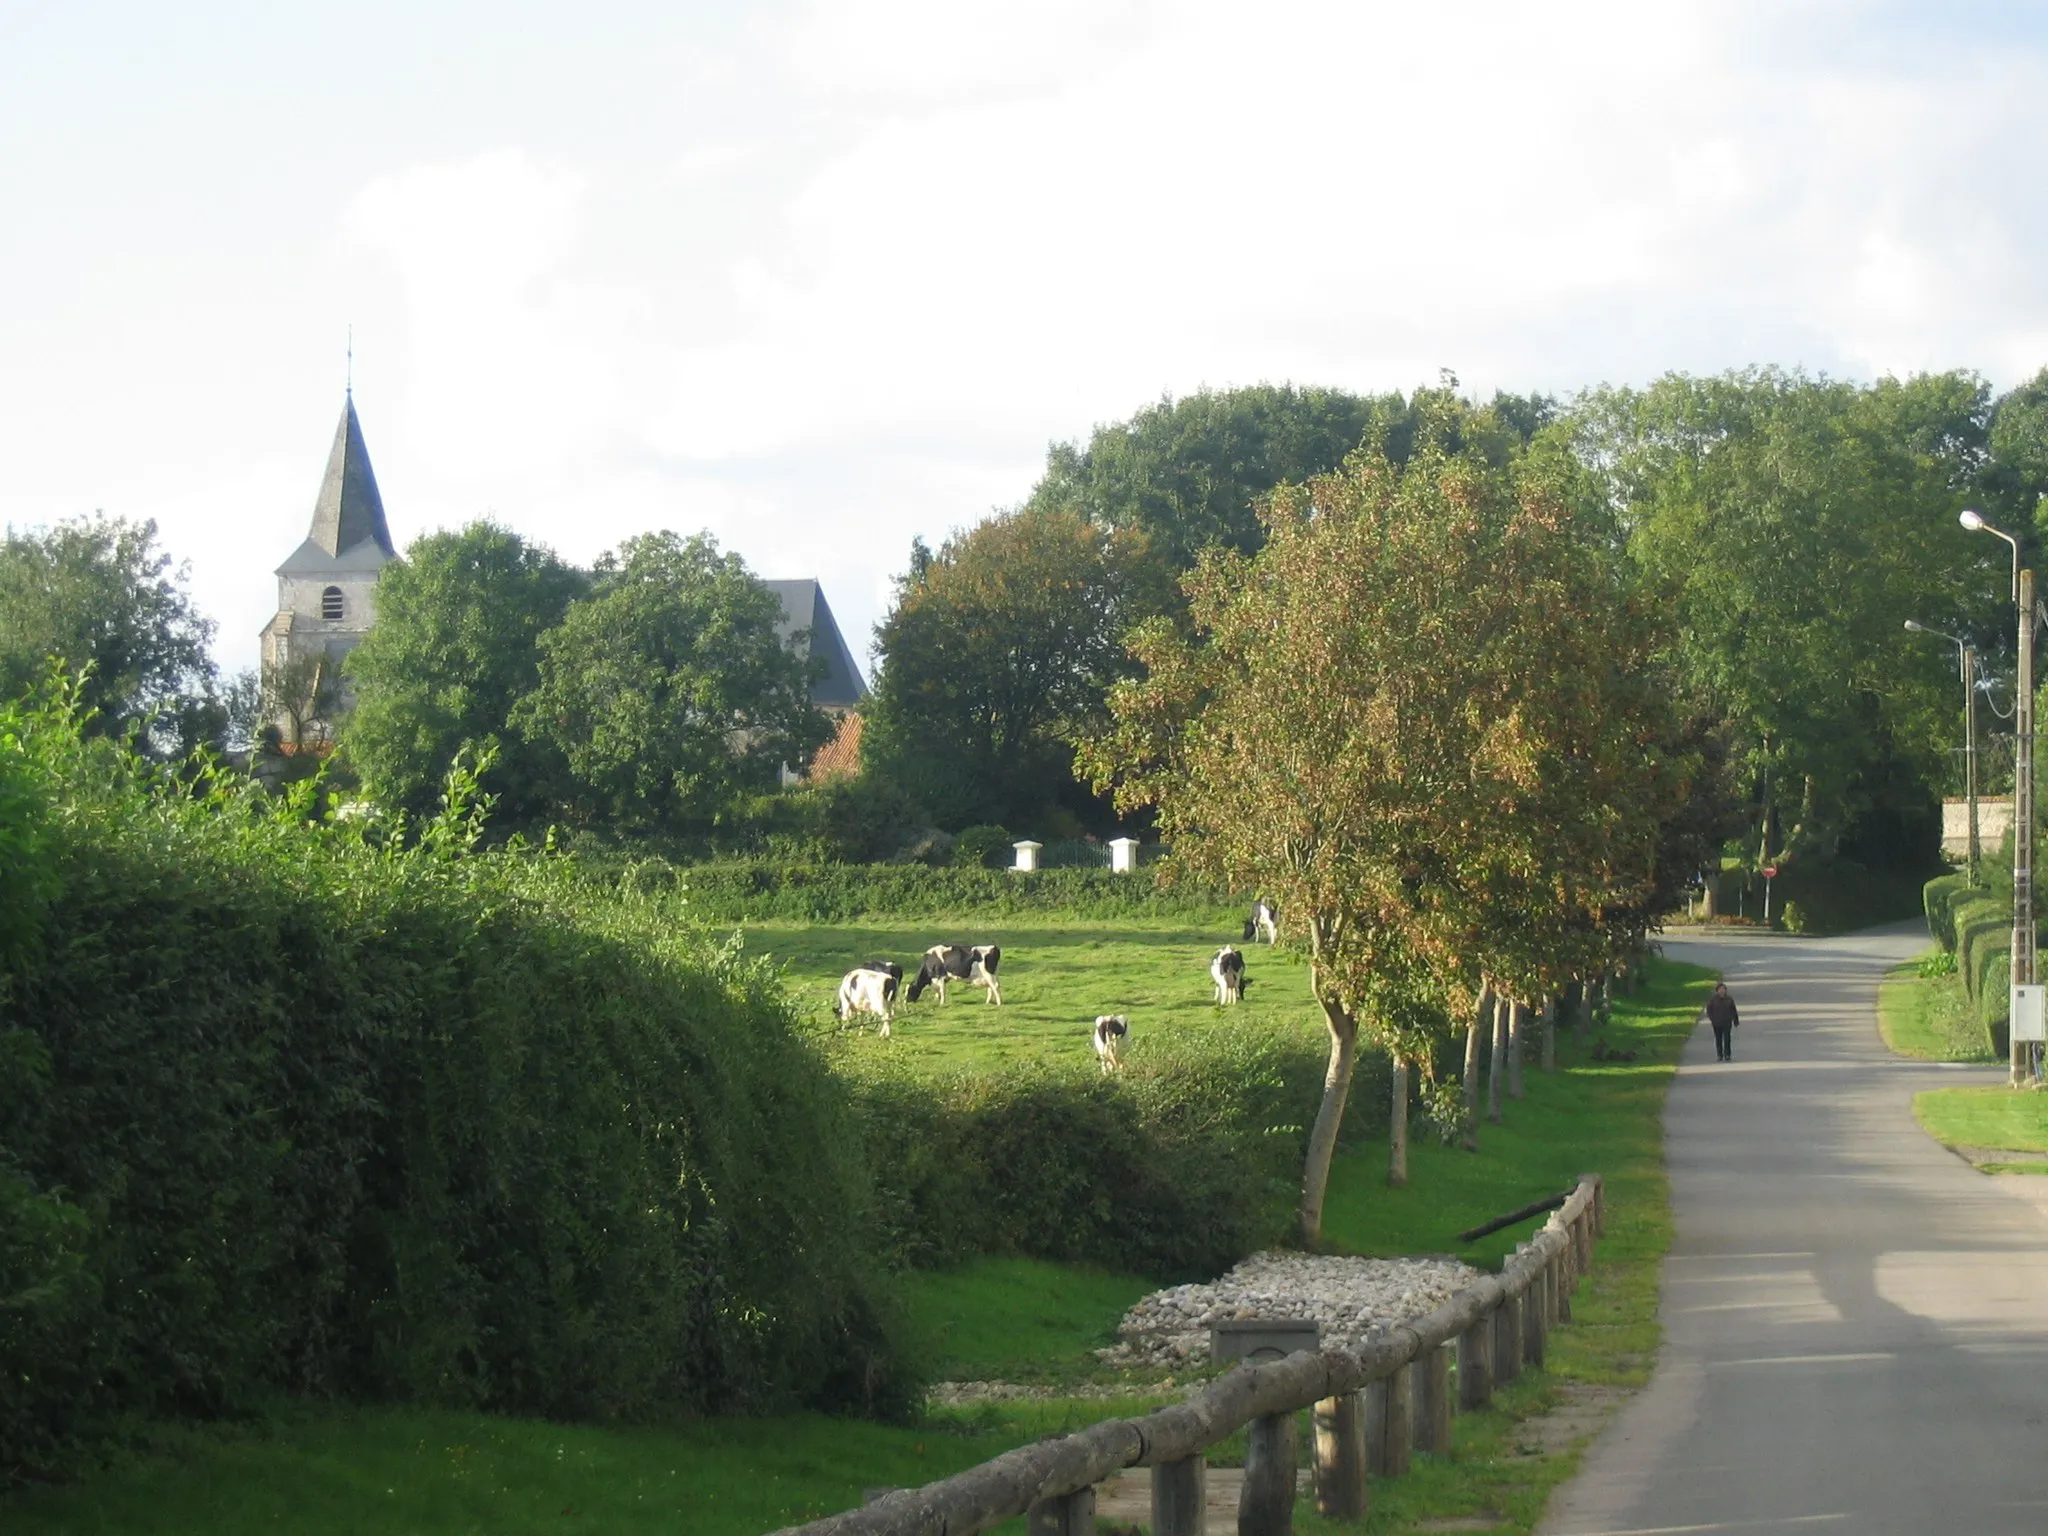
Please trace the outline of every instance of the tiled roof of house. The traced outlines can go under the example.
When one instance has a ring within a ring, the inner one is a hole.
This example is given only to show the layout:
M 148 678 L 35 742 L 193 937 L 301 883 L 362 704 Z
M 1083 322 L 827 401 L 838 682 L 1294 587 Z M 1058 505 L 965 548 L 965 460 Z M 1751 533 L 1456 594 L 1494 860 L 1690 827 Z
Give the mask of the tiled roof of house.
M 856 776 L 860 769 L 860 747 L 864 719 L 858 710 L 848 710 L 840 716 L 836 734 L 813 756 L 805 776 L 807 781 L 815 783 L 834 778 Z

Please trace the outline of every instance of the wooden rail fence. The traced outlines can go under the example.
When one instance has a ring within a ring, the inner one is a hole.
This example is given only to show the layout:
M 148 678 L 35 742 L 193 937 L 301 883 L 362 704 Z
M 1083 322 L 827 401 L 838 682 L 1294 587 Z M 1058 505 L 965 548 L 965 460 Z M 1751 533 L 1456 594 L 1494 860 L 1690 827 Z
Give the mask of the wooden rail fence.
M 1457 1408 L 1467 1412 L 1487 1404 L 1495 1388 L 1544 1363 L 1549 1329 L 1571 1318 L 1570 1296 L 1589 1267 L 1604 1221 L 1602 1179 L 1589 1173 L 1496 1277 L 1485 1276 L 1424 1317 L 1369 1336 L 1355 1349 L 1302 1350 L 1275 1362 L 1243 1364 L 1177 1405 L 1026 1446 L 924 1487 L 891 1491 L 863 1507 L 777 1532 L 774 1536 L 969 1536 L 1027 1514 L 1031 1536 L 1094 1536 L 1096 1484 L 1130 1466 L 1152 1469 L 1152 1536 L 1204 1536 L 1205 1450 L 1245 1426 L 1248 1444 L 1237 1526 L 1240 1536 L 1283 1536 L 1291 1530 L 1298 1452 L 1295 1414 L 1312 1408 L 1315 1497 L 1321 1515 L 1359 1521 L 1368 1511 L 1368 1475 L 1399 1475 L 1409 1469 L 1411 1447 L 1439 1453 L 1450 1450 L 1451 1350 L 1457 1351 Z

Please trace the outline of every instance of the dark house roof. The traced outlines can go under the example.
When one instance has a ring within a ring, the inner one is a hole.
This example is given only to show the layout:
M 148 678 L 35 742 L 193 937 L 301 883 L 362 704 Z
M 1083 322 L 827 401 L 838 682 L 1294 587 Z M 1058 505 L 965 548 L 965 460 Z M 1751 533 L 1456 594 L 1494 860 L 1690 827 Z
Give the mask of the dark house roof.
M 384 509 L 351 395 L 347 397 L 316 503 L 309 536 L 280 569 L 280 575 L 336 566 L 373 569 L 398 555 L 387 527 Z
M 770 580 L 765 583 L 781 602 L 784 617 L 777 631 L 786 640 L 796 630 L 810 631 L 810 655 L 824 662 L 825 674 L 812 685 L 812 702 L 819 706 L 845 708 L 860 705 L 868 693 L 816 578 L 786 580 Z

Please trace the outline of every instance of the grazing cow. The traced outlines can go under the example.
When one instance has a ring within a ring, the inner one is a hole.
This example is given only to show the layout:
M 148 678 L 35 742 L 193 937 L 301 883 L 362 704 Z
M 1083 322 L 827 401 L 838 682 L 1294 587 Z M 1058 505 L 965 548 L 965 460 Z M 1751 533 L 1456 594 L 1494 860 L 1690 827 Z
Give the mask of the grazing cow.
M 901 979 L 901 967 L 893 962 L 882 961 L 868 963 L 847 973 L 842 979 L 838 996 L 838 1016 L 843 1026 L 856 1014 L 864 1012 L 877 1016 L 880 1021 L 880 1034 L 884 1039 L 891 1036 L 892 1008 Z
M 940 1004 L 945 1004 L 947 983 L 952 980 L 963 980 L 986 989 L 988 1004 L 1000 1005 L 1002 1001 L 997 973 L 1000 957 L 1000 947 L 993 945 L 942 945 L 933 946 L 925 952 L 918 973 L 909 985 L 907 996 L 911 1002 L 917 1001 L 927 986 L 935 988 Z
M 1102 1071 L 1106 1075 L 1121 1068 L 1121 1047 L 1128 1035 L 1128 1020 L 1126 1015 L 1097 1016 L 1093 1029 L 1093 1043 Z
M 1259 897 L 1255 901 L 1243 928 L 1242 941 L 1249 943 L 1262 936 L 1269 945 L 1277 943 L 1278 912 L 1276 907 L 1264 897 Z
M 1210 973 L 1215 984 L 1217 1006 L 1233 1005 L 1239 1002 L 1248 984 L 1243 955 L 1235 947 L 1226 945 L 1212 958 Z

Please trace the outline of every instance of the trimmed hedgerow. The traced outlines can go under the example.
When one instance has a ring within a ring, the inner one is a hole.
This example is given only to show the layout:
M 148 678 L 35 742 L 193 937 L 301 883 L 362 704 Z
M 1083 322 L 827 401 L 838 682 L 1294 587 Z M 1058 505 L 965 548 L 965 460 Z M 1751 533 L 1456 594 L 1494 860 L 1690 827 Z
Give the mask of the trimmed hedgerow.
M 1150 868 L 1118 875 L 1105 868 L 1057 868 L 1024 873 L 1013 870 L 904 864 L 801 864 L 762 860 L 672 866 L 649 860 L 630 866 L 624 878 L 645 887 L 674 886 L 687 894 L 692 912 L 711 922 L 735 922 L 774 919 L 826 922 L 852 921 L 865 918 L 950 915 L 999 916 L 1054 912 L 1086 917 L 1184 916 L 1210 919 L 1238 905 L 1223 893 L 1201 887 L 1161 887 Z
M 912 1394 L 874 1300 L 869 1187 L 860 1128 L 844 1088 L 797 1031 L 768 969 L 701 946 L 668 899 L 593 889 L 545 858 L 473 852 L 472 827 L 452 815 L 403 848 L 319 820 L 310 788 L 279 804 L 229 783 L 183 784 L 80 732 L 59 710 L 2 715 L 1 845 L 41 876 L 31 942 L 0 948 L 0 1477 L 57 1467 L 124 1413 L 212 1415 L 277 1389 L 596 1418 L 810 1404 L 883 1410 Z
M 1943 949 L 1952 952 L 1956 949 L 1957 939 L 1953 907 L 1956 902 L 1975 890 L 1966 873 L 1952 873 L 1929 880 L 1923 887 L 1923 906 L 1931 935 Z

